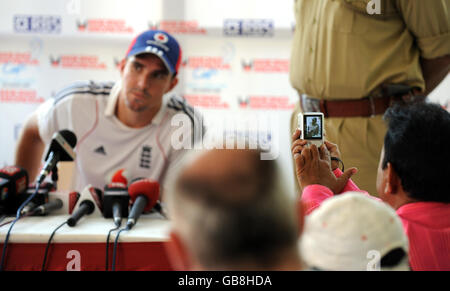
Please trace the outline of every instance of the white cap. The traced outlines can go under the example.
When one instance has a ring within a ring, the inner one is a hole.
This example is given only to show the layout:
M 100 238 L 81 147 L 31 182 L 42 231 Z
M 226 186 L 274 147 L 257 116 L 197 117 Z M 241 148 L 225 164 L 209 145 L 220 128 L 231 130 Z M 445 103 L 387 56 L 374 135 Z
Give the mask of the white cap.
M 300 250 L 303 259 L 308 266 L 324 270 L 371 270 L 379 268 L 379 261 L 384 255 L 397 248 L 402 248 L 408 255 L 408 240 L 399 217 L 393 209 L 388 205 L 357 192 L 350 192 L 330 198 L 323 202 L 321 206 L 305 218 L 305 228 L 300 241 Z M 407 255 L 398 265 L 394 266 L 391 270 L 409 270 Z

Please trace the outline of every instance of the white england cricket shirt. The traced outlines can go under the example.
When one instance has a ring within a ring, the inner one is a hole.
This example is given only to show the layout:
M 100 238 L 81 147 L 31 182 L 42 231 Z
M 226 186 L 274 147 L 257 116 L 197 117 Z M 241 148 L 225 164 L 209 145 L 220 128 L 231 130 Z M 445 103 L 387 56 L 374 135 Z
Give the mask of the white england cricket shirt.
M 121 83 L 96 83 L 92 81 L 76 83 L 59 92 L 57 96 L 47 101 L 38 108 L 38 125 L 41 138 L 48 146 L 54 133 L 67 128 L 77 135 L 76 156 L 73 190 L 80 191 L 90 184 L 97 188 L 101 189 L 110 182 L 111 175 L 119 169 L 126 169 L 129 179 L 142 177 L 157 180 L 163 188 L 166 174 L 176 168 L 187 151 L 186 147 L 175 149 L 172 145 L 172 134 L 180 135 L 180 129 L 184 136 L 179 139 L 189 142 L 194 142 L 194 132 L 202 128 L 201 116 L 180 97 L 172 96 L 165 96 L 161 108 L 149 125 L 138 129 L 126 127 L 114 114 Z M 188 120 L 190 125 L 172 126 L 170 121 L 178 114 L 182 114 L 183 120 Z

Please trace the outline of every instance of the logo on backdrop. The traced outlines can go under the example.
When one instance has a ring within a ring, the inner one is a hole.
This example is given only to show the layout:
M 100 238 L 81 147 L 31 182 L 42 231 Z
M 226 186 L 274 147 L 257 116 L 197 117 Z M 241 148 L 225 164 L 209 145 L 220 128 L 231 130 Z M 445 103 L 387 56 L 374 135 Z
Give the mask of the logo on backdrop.
M 269 19 L 250 19 L 246 20 L 240 19 L 225 19 L 224 21 L 223 32 L 225 36 L 255 37 L 274 37 L 274 24 L 273 20 Z
M 76 69 L 93 69 L 106 70 L 107 68 L 106 64 L 100 61 L 98 56 L 92 55 L 60 55 L 56 56 L 50 55 L 49 58 L 50 63 L 53 68 Z
M 62 20 L 60 16 L 55 16 L 33 15 L 14 15 L 13 20 L 14 32 L 19 33 L 31 33 L 54 34 L 60 34 L 62 29 Z
M 207 34 L 206 29 L 200 26 L 196 20 L 162 20 L 164 21 L 156 22 L 148 21 L 148 29 L 157 30 L 163 30 L 171 34 L 188 34 L 203 35 Z
M 40 61 L 34 58 L 33 59 L 32 53 L 28 52 L 18 52 L 4 51 L 0 51 L 0 64 L 6 64 L 10 65 L 12 64 L 21 65 L 25 65 L 38 66 Z
M 230 63 L 226 62 L 225 61 L 223 57 L 222 57 L 197 56 L 199 57 L 189 57 L 184 59 L 182 63 L 182 66 L 186 68 L 193 69 L 207 69 L 224 70 L 228 70 L 232 69 Z
M 229 102 L 224 101 L 220 95 L 202 94 L 188 94 L 183 96 L 188 102 L 191 106 L 196 107 L 198 107 L 210 109 L 229 109 L 230 107 L 231 106 L 227 103 Z
M 270 73 L 288 73 L 289 69 L 290 63 L 288 59 L 255 59 L 251 60 L 241 60 L 242 67 L 245 72 L 249 72 Z
M 76 24 L 78 32 L 99 33 L 119 33 L 130 34 L 134 33 L 134 29 L 129 25 L 127 25 L 126 21 L 122 19 L 91 19 L 83 20 L 77 19 Z
M 239 108 L 244 109 L 267 110 L 293 110 L 295 106 L 295 103 L 290 101 L 290 97 L 286 96 L 238 96 L 237 100 Z
M 0 92 L 0 103 L 16 103 L 35 104 L 39 104 L 44 102 L 45 100 L 43 97 L 39 96 L 36 90 L 24 89 L 1 89 Z
M 232 70 L 232 66 L 229 60 L 219 56 L 193 56 L 184 58 L 181 64 L 183 68 L 188 70 L 190 75 L 189 81 L 185 84 L 186 88 L 196 93 L 193 95 L 188 95 L 194 104 L 192 105 L 208 108 L 229 108 L 228 104 L 222 102 L 220 96 L 215 96 L 228 86 L 227 82 L 224 79 L 224 74 L 229 77 Z

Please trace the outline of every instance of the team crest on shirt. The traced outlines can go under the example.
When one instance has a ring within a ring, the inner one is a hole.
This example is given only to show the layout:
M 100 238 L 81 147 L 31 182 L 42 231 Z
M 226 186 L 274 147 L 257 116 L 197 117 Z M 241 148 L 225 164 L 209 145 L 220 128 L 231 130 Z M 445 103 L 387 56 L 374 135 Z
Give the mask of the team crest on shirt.
M 158 43 L 162 43 L 164 44 L 168 42 L 168 36 L 162 33 L 156 33 L 154 36 L 155 41 L 160 42 Z
M 151 163 L 151 156 L 152 148 L 149 146 L 143 146 L 142 149 L 140 158 L 140 162 L 139 166 L 142 168 L 150 169 Z

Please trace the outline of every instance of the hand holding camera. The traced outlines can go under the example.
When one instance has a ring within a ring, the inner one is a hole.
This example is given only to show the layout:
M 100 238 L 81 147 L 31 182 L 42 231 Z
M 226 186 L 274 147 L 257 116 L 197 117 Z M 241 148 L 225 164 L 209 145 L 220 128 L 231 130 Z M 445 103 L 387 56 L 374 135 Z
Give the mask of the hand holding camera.
M 301 138 L 302 134 L 301 130 L 298 128 L 292 137 L 293 142 L 291 150 L 295 160 L 296 174 L 299 184 L 302 189 L 307 186 L 317 184 L 325 186 L 331 189 L 336 194 L 340 193 L 347 183 L 351 176 L 357 172 L 356 168 L 352 168 L 344 172 L 344 173 L 341 177 L 337 178 L 332 171 L 339 166 L 338 161 L 331 160 L 331 157 L 341 157 L 337 145 L 324 140 L 323 145 L 318 148 L 315 144 L 308 145 L 308 141 Z
M 328 151 L 330 165 L 332 170 L 334 171 L 335 169 L 339 167 L 339 161 L 341 157 L 341 155 L 337 145 L 326 140 L 324 140 L 323 145 L 319 147 L 320 151 L 322 147 L 326 147 Z M 300 138 L 302 135 L 302 131 L 298 128 L 294 133 L 292 137 L 292 145 L 291 150 L 295 160 L 295 158 L 296 154 L 300 154 L 303 149 L 303 148 L 308 147 L 308 141 Z M 333 157 L 338 159 L 334 160 L 330 158 Z

